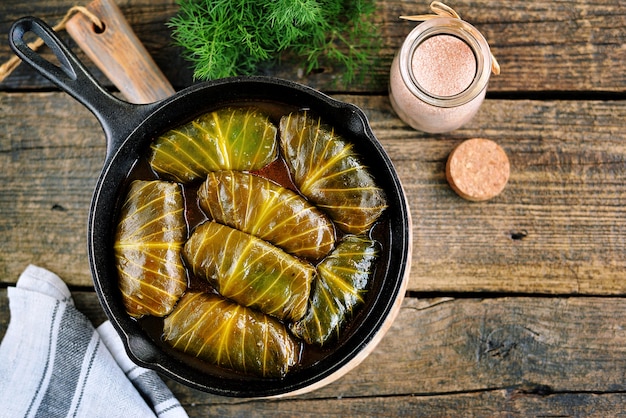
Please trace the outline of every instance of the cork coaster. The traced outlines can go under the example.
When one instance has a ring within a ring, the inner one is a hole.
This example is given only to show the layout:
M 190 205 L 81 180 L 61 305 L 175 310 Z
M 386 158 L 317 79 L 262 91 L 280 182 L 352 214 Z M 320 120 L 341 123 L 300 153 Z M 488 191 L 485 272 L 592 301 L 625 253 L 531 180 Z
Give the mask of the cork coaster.
M 482 201 L 490 199 L 498 195 L 504 189 L 510 174 L 510 165 L 507 155 L 499 145 L 489 139 L 475 138 L 463 142 L 450 153 L 446 166 L 446 177 L 453 190 L 463 198 L 472 201 Z

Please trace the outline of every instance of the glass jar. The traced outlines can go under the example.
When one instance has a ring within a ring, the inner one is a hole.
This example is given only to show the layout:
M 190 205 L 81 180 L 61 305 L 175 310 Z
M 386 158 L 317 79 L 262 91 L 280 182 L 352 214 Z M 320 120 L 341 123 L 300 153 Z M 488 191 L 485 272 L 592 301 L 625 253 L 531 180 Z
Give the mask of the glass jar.
M 492 67 L 492 58 L 489 46 L 482 34 L 470 24 L 462 20 L 448 17 L 436 17 L 419 24 L 407 37 L 392 63 L 390 74 L 389 96 L 393 109 L 402 120 L 415 129 L 431 133 L 440 133 L 452 131 L 467 123 L 477 112 L 484 99 Z

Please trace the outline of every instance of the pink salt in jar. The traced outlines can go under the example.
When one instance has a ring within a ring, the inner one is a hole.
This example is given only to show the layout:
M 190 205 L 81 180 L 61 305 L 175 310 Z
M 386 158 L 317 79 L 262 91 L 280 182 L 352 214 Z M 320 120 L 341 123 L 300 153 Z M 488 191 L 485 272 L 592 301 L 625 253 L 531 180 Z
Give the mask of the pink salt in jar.
M 467 22 L 455 18 L 437 17 L 420 24 L 409 34 L 393 60 L 390 75 L 389 95 L 393 109 L 403 121 L 415 129 L 431 133 L 440 133 L 452 131 L 467 123 L 477 112 L 484 99 L 492 67 L 492 59 L 488 43 L 479 31 Z

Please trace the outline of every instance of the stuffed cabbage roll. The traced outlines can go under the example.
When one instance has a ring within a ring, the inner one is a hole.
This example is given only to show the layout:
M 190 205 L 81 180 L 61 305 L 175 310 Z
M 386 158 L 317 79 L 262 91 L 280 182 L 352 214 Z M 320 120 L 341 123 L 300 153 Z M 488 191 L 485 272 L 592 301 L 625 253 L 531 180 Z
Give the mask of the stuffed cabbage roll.
M 316 260 L 328 254 L 334 248 L 335 236 L 333 223 L 322 212 L 310 204 L 298 194 L 264 178 L 248 173 L 232 171 L 211 172 L 198 191 L 200 206 L 215 220 L 268 241 L 293 255 Z
M 198 226 L 184 246 L 183 255 L 195 276 L 206 279 L 220 294 L 242 305 L 254 308 L 280 319 L 297 320 L 303 316 L 306 310 L 310 289 L 310 285 L 316 270 L 309 264 L 301 261 L 278 248 L 254 236 L 218 223 L 210 221 Z
M 305 111 L 282 117 L 280 123 L 280 140 L 281 148 L 293 179 L 302 194 L 312 201 L 319 208 L 328 213 L 341 229 L 348 233 L 356 234 L 365 233 L 379 217 L 387 206 L 384 191 L 378 187 L 366 167 L 362 165 L 352 146 L 319 119 L 310 117 Z
M 161 181 L 138 181 L 132 182 L 122 207 L 115 237 L 114 250 L 116 266 L 119 273 L 119 286 L 127 312 L 134 317 L 140 317 L 144 315 L 163 316 L 168 314 L 187 287 L 187 279 L 181 256 L 182 248 L 187 235 L 184 214 L 184 206 L 181 188 L 178 184 Z
M 214 294 L 193 292 L 189 292 L 182 297 L 173 312 L 164 321 L 164 340 L 173 347 L 215 365 L 245 373 L 274 378 L 283 377 L 299 360 L 300 345 L 288 332 L 284 325 L 272 317 L 234 303 Z
M 336 340 L 340 335 L 346 322 L 352 317 L 354 312 L 363 302 L 363 297 L 373 274 L 373 270 L 378 251 L 376 242 L 364 237 L 346 235 L 340 242 L 335 250 L 317 266 L 318 274 L 314 283 L 314 287 L 309 308 L 305 316 L 300 320 L 290 325 L 291 332 L 308 343 L 322 346 L 330 341 Z
M 224 169 L 243 170 L 253 170 L 262 168 L 277 157 L 278 144 L 276 139 L 277 129 L 265 114 L 254 108 L 225 108 L 203 115 L 192 121 L 167 132 L 156 139 L 151 146 L 150 166 L 163 177 L 185 183 L 205 177 L 208 172 Z

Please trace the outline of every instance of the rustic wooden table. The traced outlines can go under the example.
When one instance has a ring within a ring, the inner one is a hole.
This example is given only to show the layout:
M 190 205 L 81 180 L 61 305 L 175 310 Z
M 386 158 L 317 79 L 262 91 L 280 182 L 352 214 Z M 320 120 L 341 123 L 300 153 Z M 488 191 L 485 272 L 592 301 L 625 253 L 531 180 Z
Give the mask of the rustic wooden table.
M 486 100 L 476 117 L 464 127 L 449 134 L 431 135 L 412 130 L 394 115 L 387 96 L 388 71 L 394 54 L 415 24 L 398 20 L 398 15 L 426 13 L 428 2 L 382 0 L 376 18 L 381 27 L 384 43 L 379 64 L 363 83 L 346 87 L 332 81 L 340 70 L 329 66 L 304 76 L 298 62 L 286 61 L 268 73 L 301 82 L 361 107 L 369 117 L 374 131 L 393 160 L 407 193 L 413 219 L 413 256 L 408 293 L 396 322 L 374 352 L 359 367 L 331 385 L 302 396 L 279 400 L 240 400 L 209 395 L 166 380 L 192 416 L 414 415 L 463 416 L 605 416 L 626 414 L 626 50 L 626 2 L 598 0 L 527 1 L 452 1 L 448 3 L 484 33 L 501 65 L 502 75 L 492 77 Z M 97 121 L 87 110 L 26 66 L 20 66 L 0 87 L 0 337 L 9 323 L 7 289 L 30 262 L 50 269 L 68 282 L 78 306 L 96 325 L 105 319 L 93 290 L 86 251 L 86 227 L 90 199 L 105 153 L 104 136 Z M 511 178 L 503 193 L 489 202 L 471 203 L 458 197 L 445 182 L 445 159 L 456 144 L 471 137 L 491 138 L 504 148 L 511 161 Z M 177 90 L 192 84 L 191 73 L 171 39 L 165 22 L 178 11 L 174 0 L 118 0 L 119 5 L 142 42 Z M 75 4 L 72 0 L 3 1 L 0 5 L 0 33 L 7 33 L 12 22 L 23 15 L 36 15 L 53 25 Z M 110 84 L 65 33 L 60 34 L 103 83 Z M 12 57 L 6 38 L 0 40 L 0 63 Z

